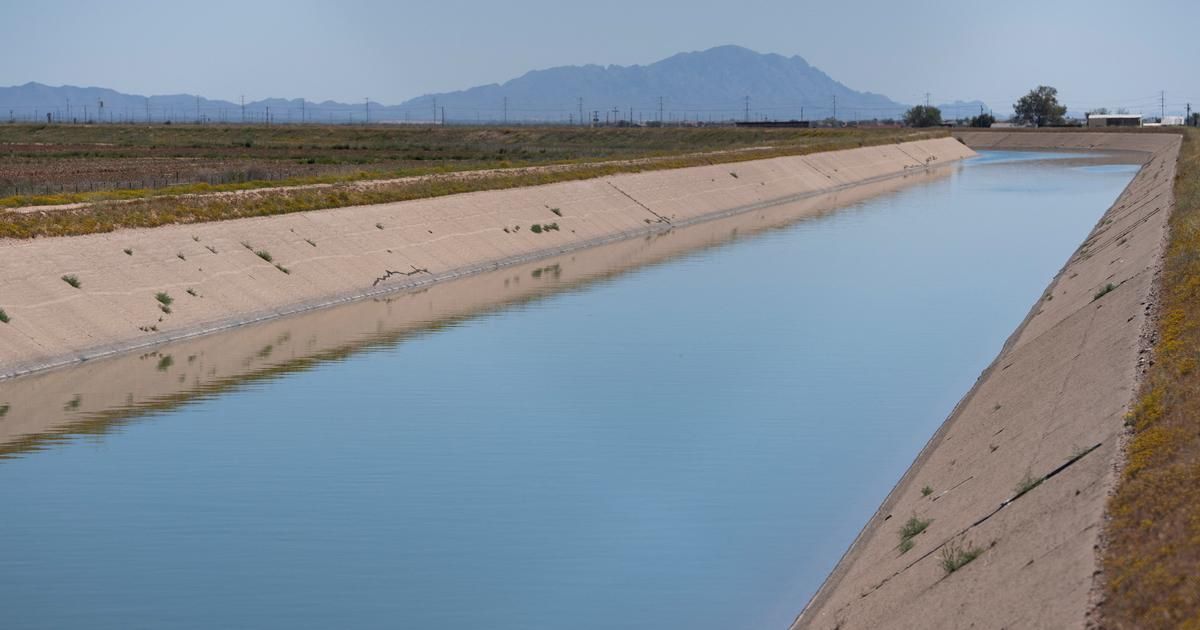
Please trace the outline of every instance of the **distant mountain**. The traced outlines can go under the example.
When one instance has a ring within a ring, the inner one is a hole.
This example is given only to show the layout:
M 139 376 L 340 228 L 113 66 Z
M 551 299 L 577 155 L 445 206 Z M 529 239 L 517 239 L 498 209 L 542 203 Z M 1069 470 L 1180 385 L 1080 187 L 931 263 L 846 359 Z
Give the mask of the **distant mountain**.
M 879 94 L 852 90 L 800 58 L 758 53 L 738 46 L 722 46 L 699 52 L 681 53 L 645 66 L 566 66 L 533 71 L 504 83 L 480 86 L 460 91 L 426 95 L 392 106 L 277 99 L 240 103 L 207 99 L 185 94 L 147 97 L 123 94 L 105 88 L 51 87 L 35 83 L 0 89 L 0 114 L 22 119 L 95 120 L 101 115 L 106 120 L 243 121 L 278 121 L 362 122 L 368 115 L 372 121 L 445 121 L 578 122 L 582 111 L 583 119 L 644 121 L 663 120 L 821 119 L 836 115 L 841 120 L 899 118 L 908 107 Z M 975 100 L 941 106 L 944 117 L 975 115 L 983 104 Z

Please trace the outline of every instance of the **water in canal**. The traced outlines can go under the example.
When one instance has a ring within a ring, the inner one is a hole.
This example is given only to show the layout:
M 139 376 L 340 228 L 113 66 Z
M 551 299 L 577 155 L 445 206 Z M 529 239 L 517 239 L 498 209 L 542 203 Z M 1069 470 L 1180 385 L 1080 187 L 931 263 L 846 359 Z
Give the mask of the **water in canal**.
M 469 284 L 368 303 L 39 377 L 0 383 L 0 427 L 9 424 L 0 456 L 0 622 L 4 628 L 324 628 L 661 629 L 731 630 L 785 628 L 925 442 L 1137 169 L 1130 165 L 1085 166 L 1060 155 L 991 153 L 865 200 L 842 195 L 843 209 L 793 221 L 781 207 L 669 234 L 492 274 Z

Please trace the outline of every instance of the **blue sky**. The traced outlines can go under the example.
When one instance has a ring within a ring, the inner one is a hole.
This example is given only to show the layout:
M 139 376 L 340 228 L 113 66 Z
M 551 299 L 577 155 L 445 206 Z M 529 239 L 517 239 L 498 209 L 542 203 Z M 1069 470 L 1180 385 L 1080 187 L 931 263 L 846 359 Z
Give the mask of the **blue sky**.
M 906 103 L 922 102 L 927 91 L 935 102 L 980 98 L 1005 113 L 1015 98 L 1038 83 L 1054 85 L 1074 111 L 1104 106 L 1157 112 L 1158 92 L 1165 89 L 1168 110 L 1200 105 L 1200 36 L 1200 4 L 1194 0 L 1007 1 L 992 3 L 883 1 L 828 2 L 747 0 L 707 4 L 675 0 L 584 2 L 430 0 L 425 2 L 262 0 L 251 2 L 78 2 L 71 0 L 41 3 L 0 0 L 0 86 L 35 81 L 51 84 L 96 85 L 139 94 L 198 93 L 217 99 L 291 97 L 396 103 L 412 96 L 507 80 L 531 69 L 580 63 L 645 64 L 677 52 L 730 44 L 804 58 L 854 89 L 879 92 Z

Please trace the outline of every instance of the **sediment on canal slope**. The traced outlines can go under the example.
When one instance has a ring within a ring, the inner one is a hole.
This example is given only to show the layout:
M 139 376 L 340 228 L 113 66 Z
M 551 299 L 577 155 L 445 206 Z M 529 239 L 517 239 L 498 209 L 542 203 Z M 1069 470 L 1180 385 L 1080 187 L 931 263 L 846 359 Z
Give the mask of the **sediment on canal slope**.
M 1167 218 L 1173 206 L 1172 187 L 1181 137 L 1169 134 L 967 132 L 956 135 L 976 149 L 1137 151 L 1145 161 L 1140 171 L 1055 278 L 994 361 L 927 444 L 795 622 L 793 628 L 1076 628 L 1089 622 L 1100 564 L 1097 551 L 1106 501 L 1116 481 L 1124 417 L 1134 399 L 1142 369 Z M 1020 256 L 1020 243 L 1013 243 L 1014 256 Z
M 427 284 L 534 259 L 915 172 L 975 154 L 952 137 L 898 144 L 754 161 L 633 174 L 403 202 L 81 236 L 0 242 L 0 306 L 9 321 L 0 325 L 0 379 L 353 299 Z

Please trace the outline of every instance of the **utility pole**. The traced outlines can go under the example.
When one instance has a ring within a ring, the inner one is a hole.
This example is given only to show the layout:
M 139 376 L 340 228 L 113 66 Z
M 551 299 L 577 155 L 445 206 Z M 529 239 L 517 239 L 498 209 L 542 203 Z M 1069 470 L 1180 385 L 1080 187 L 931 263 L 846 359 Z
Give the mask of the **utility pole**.
M 745 105 L 744 120 L 749 123 L 750 119 L 750 96 L 748 95 L 744 97 Z
M 1187 113 L 1185 119 L 1185 125 L 1191 125 L 1191 104 L 1187 102 Z
M 833 97 L 833 113 L 832 118 L 836 124 L 837 118 L 837 100 L 836 93 Z
M 508 119 L 508 113 L 507 115 L 508 107 L 508 98 L 506 95 L 503 99 L 503 121 L 505 125 L 507 125 Z
M 364 124 L 369 126 L 369 97 L 365 97 L 364 100 L 365 116 L 365 120 Z
M 151 120 L 150 113 L 150 100 L 148 96 L 145 101 L 146 119 L 147 124 L 149 124 Z
M 1160 91 L 1160 123 L 1165 119 L 1165 91 Z
M 445 108 L 443 105 L 441 108 L 441 126 L 445 127 Z
M 925 96 L 925 106 L 929 108 L 930 102 L 930 93 L 926 91 Z
M 584 122 L 583 113 L 583 98 L 579 96 L 578 101 L 579 118 L 581 126 L 582 126 Z
M 805 120 L 804 113 L 804 106 L 802 105 L 800 109 L 800 119 L 801 121 Z
M 246 122 L 245 117 L 245 99 L 244 94 L 241 97 L 241 117 L 243 125 Z
M 196 118 L 198 124 L 201 120 L 200 111 L 200 98 L 198 94 L 196 97 Z
M 306 122 L 306 103 L 305 99 L 302 99 L 301 107 L 302 111 L 302 124 Z
M 436 124 L 438 116 L 437 113 L 438 109 L 437 108 L 437 102 L 436 97 L 432 97 L 433 109 L 433 123 Z
M 664 100 L 662 96 L 659 97 L 659 106 L 658 119 L 660 124 L 664 123 L 663 122 L 663 116 Z

